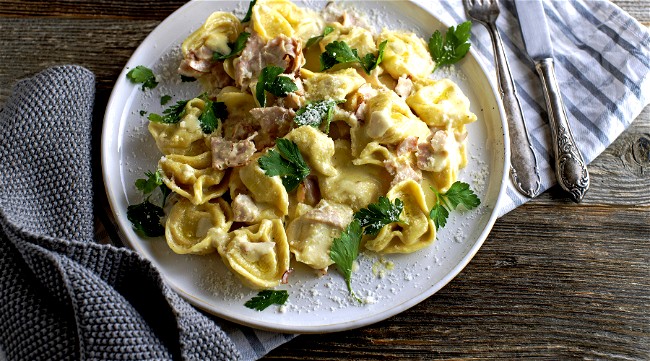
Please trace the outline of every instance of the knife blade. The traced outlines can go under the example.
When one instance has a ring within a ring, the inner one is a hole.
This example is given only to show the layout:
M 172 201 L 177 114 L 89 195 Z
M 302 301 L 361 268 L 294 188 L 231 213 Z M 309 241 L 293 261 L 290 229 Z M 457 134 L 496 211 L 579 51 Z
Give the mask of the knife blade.
M 515 0 L 515 4 L 526 51 L 535 64 L 536 70 L 541 80 L 547 109 L 551 134 L 556 178 L 561 187 L 571 195 L 572 200 L 578 203 L 582 200 L 589 187 L 590 180 L 586 165 L 580 152 L 576 145 L 570 126 L 555 73 L 554 65 L 553 48 L 542 0 Z

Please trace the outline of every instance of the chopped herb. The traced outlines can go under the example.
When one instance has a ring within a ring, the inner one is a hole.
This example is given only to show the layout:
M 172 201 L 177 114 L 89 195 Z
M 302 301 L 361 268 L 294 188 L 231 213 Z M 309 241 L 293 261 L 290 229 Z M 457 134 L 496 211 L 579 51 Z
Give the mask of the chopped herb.
M 256 3 L 256 0 L 254 0 L 250 2 L 249 5 L 247 12 L 245 16 L 241 21 L 243 23 L 249 22 L 251 20 L 252 14 L 252 10 Z
M 198 118 L 202 131 L 206 134 L 211 134 L 217 127 L 220 121 L 226 120 L 228 113 L 224 102 L 215 102 L 207 99 L 204 111 Z
M 295 123 L 299 125 L 309 125 L 315 127 L 319 127 L 324 124 L 324 132 L 329 133 L 329 126 L 333 117 L 334 109 L 337 103 L 346 102 L 343 100 L 321 100 L 308 103 L 297 111 L 294 120 Z
M 161 219 L 164 215 L 164 212 L 162 208 L 153 204 L 147 199 L 145 201 L 139 204 L 127 206 L 127 218 L 132 224 L 135 231 L 148 237 L 155 237 L 164 235 L 165 229 L 161 223 Z
M 139 112 L 140 116 L 143 116 L 148 112 L 144 110 L 140 110 Z
M 357 49 L 352 49 L 348 44 L 343 41 L 334 41 L 326 45 L 324 54 L 322 53 L 320 58 L 321 64 L 321 71 L 329 69 L 337 64 L 354 63 L 360 63 L 365 72 L 369 74 L 382 60 L 387 41 L 381 43 L 378 48 L 378 55 L 366 54 L 363 59 L 359 57 Z
M 162 105 L 166 105 L 172 98 L 170 95 L 163 95 L 160 100 L 160 104 Z
M 142 91 L 146 90 L 147 88 L 152 89 L 156 87 L 158 83 L 152 70 L 142 65 L 139 65 L 129 71 L 126 75 L 129 80 L 133 83 L 142 83 Z
M 357 301 L 362 302 L 354 293 L 351 286 L 351 278 L 353 265 L 357 258 L 358 258 L 362 235 L 362 227 L 359 221 L 356 219 L 351 222 L 341 234 L 340 237 L 334 239 L 330 249 L 330 259 L 335 262 L 339 271 L 344 277 L 349 292 Z
M 332 26 L 325 26 L 322 35 L 315 36 L 310 38 L 307 42 L 304 48 L 308 48 L 321 41 L 324 37 L 328 35 L 335 30 Z
M 279 176 L 288 193 L 292 191 L 310 174 L 311 170 L 305 161 L 296 144 L 289 140 L 279 137 L 276 141 L 276 147 L 278 151 L 271 149 L 263 156 L 258 159 L 259 167 L 264 170 L 267 176 Z
M 243 50 L 245 46 L 247 41 L 251 34 L 247 32 L 241 32 L 237 38 L 234 43 L 228 43 L 228 45 L 231 49 L 231 52 L 228 54 L 224 54 L 217 52 L 213 53 L 213 60 L 217 61 L 221 60 L 222 61 L 235 56 L 239 54 Z
M 364 58 L 360 59 L 365 71 L 369 74 L 372 70 L 376 68 L 378 64 L 380 64 L 383 59 L 384 50 L 387 44 L 387 40 L 386 40 L 379 44 L 378 49 L 378 54 L 376 58 L 373 54 L 366 54 Z
M 193 82 L 197 80 L 196 78 L 190 76 L 180 75 L 182 83 L 183 82 Z
M 472 23 L 469 20 L 456 26 L 449 27 L 444 38 L 438 29 L 433 33 L 428 43 L 428 48 L 433 60 L 436 62 L 434 71 L 441 66 L 454 64 L 463 58 L 469 50 L 471 45 L 469 42 Z
M 287 301 L 288 297 L 288 292 L 285 290 L 263 290 L 244 304 L 246 307 L 260 311 L 265 309 L 273 304 L 282 305 Z
M 430 217 L 434 222 L 436 229 L 444 227 L 450 212 L 456 209 L 460 205 L 464 206 L 468 211 L 480 205 L 480 200 L 476 194 L 472 191 L 467 183 L 457 181 L 451 185 L 451 186 L 445 194 L 441 193 L 432 187 L 431 190 L 436 194 L 436 202 L 430 212 Z
M 181 121 L 185 114 L 185 107 L 188 102 L 187 99 L 183 101 L 179 101 L 175 104 L 164 110 L 162 116 L 154 113 L 149 114 L 148 118 L 150 121 L 167 124 L 175 124 Z
M 145 195 L 150 193 L 154 191 L 159 186 L 163 185 L 163 181 L 159 170 L 154 173 L 147 171 L 145 173 L 146 179 L 138 179 L 135 181 L 135 185 L 138 190 L 142 191 Z
M 258 82 L 256 86 L 256 97 L 261 107 L 266 107 L 266 91 L 267 91 L 278 97 L 283 97 L 299 89 L 296 85 L 289 77 L 281 75 L 284 71 L 283 68 L 275 66 L 267 66 L 262 71 L 258 79 Z
M 385 226 L 391 223 L 400 221 L 399 217 L 403 209 L 403 202 L 398 198 L 395 199 L 393 204 L 386 196 L 380 196 L 378 202 L 370 204 L 367 208 L 361 209 L 354 214 L 354 218 L 359 221 L 361 226 L 364 227 L 364 233 L 374 236 Z

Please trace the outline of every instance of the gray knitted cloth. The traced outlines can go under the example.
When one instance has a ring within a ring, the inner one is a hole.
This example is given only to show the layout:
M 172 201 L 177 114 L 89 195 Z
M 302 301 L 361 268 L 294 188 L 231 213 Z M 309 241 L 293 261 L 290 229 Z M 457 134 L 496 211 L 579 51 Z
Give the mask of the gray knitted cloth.
M 0 113 L 0 346 L 9 360 L 110 360 L 177 359 L 200 360 L 237 359 L 241 356 L 230 339 L 213 320 L 198 312 L 163 284 L 158 273 L 148 262 L 131 250 L 93 243 L 93 221 L 90 137 L 95 84 L 93 74 L 81 67 L 67 66 L 49 69 L 29 79 L 20 81 Z

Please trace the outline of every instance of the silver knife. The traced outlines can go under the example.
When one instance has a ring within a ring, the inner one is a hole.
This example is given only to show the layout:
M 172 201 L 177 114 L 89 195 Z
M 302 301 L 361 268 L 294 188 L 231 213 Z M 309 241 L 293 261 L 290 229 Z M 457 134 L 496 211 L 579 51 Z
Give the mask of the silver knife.
M 574 202 L 580 202 L 588 189 L 590 181 L 586 165 L 579 150 L 576 145 L 571 131 L 560 91 L 555 75 L 552 44 L 550 37 L 542 0 L 515 0 L 519 22 L 526 49 L 530 58 L 534 61 L 536 69 L 542 82 L 548 114 L 549 122 L 553 144 L 553 152 L 555 156 L 555 172 L 557 180 L 561 187 L 569 193 Z

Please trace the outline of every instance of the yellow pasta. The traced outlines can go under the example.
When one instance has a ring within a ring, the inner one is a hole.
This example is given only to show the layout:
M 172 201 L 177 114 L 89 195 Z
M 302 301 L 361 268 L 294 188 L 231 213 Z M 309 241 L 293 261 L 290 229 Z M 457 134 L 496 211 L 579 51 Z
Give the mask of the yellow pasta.
M 404 203 L 399 221 L 383 226 L 375 236 L 363 235 L 362 249 L 382 254 L 415 252 L 430 245 L 436 239 L 436 228 L 428 213 L 436 201 L 429 187 L 445 192 L 456 180 L 467 162 L 466 149 L 467 125 L 477 119 L 461 89 L 450 79 L 435 80 L 431 75 L 434 64 L 424 40 L 412 32 L 385 29 L 376 35 L 361 20 L 342 11 L 338 13 L 318 12 L 297 6 L 289 0 L 258 0 L 253 6 L 250 20 L 243 24 L 231 13 L 215 12 L 182 43 L 181 74 L 201 79 L 208 92 L 187 102 L 162 122 L 149 122 L 149 131 L 162 155 L 157 165 L 164 184 L 177 195 L 165 222 L 165 239 L 175 253 L 203 255 L 217 251 L 225 266 L 247 286 L 254 289 L 274 288 L 286 280 L 293 262 L 305 265 L 323 274 L 333 262 L 329 249 L 360 211 L 383 197 Z M 245 44 L 226 60 L 215 60 L 212 53 L 230 54 L 240 34 L 250 32 Z M 325 52 L 345 43 L 334 55 Z M 382 61 L 376 62 L 382 47 Z
M 224 246 L 219 248 L 219 253 L 224 262 L 242 282 L 251 288 L 260 289 L 273 288 L 280 283 L 284 274 L 290 269 L 290 253 L 285 231 L 282 222 L 278 219 L 273 220 L 263 220 L 258 224 L 233 231 L 230 239 Z

